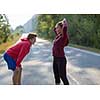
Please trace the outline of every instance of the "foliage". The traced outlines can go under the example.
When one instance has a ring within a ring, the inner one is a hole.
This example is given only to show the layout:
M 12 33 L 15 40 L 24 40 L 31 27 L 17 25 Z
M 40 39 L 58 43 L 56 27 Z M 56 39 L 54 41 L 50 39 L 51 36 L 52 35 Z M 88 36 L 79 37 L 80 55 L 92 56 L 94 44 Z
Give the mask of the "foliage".
M 70 42 L 74 44 L 78 44 L 80 45 L 87 46 L 91 47 L 98 48 L 100 49 L 100 15 L 98 14 L 42 14 L 38 16 L 37 32 L 39 36 L 43 37 L 44 38 L 53 40 L 55 35 L 53 31 L 53 29 L 57 22 L 63 19 L 64 18 L 66 18 L 68 22 L 68 31 L 70 39 Z
M 0 44 L 4 42 L 4 43 L 8 41 L 7 40 L 10 34 L 11 34 L 10 29 L 9 20 L 8 20 L 6 15 L 4 14 L 0 14 Z
M 17 26 L 13 33 L 17 33 L 21 34 L 24 33 L 24 29 L 23 26 L 19 25 L 20 26 Z

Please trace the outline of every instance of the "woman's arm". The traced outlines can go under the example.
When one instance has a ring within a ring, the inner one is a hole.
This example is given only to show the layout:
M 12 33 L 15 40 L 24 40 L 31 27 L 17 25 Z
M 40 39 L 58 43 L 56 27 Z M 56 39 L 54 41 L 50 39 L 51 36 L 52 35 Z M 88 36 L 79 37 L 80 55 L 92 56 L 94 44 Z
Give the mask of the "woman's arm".
M 62 28 L 62 32 L 60 32 L 64 35 L 67 34 L 68 24 L 65 18 L 64 18 L 62 22 L 63 26 Z
M 59 41 L 58 43 L 63 46 L 67 46 L 69 42 L 69 38 L 67 30 L 68 28 L 68 24 L 65 18 L 64 18 L 62 22 L 63 25 L 61 35 L 62 33 L 61 37 L 60 37 L 56 40 L 60 40 Z

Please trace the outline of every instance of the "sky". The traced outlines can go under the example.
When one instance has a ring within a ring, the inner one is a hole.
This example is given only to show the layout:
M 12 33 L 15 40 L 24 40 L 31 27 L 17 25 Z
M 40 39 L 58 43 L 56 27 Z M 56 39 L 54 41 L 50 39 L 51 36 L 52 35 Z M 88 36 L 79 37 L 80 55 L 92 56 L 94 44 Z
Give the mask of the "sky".
M 14 29 L 18 26 L 20 25 L 24 25 L 29 19 L 31 19 L 34 14 L 6 14 L 9 20 L 9 22 L 12 28 Z

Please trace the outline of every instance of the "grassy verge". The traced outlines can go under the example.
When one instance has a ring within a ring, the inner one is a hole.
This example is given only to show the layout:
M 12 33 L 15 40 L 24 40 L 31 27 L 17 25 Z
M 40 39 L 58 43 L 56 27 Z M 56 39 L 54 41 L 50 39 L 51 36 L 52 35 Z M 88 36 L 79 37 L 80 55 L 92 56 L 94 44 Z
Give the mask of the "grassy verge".
M 6 50 L 12 45 L 17 42 L 20 37 L 20 35 L 15 35 L 14 34 L 13 39 L 8 39 L 10 40 L 5 43 L 0 44 L 0 55 L 6 51 L 4 50 Z
M 74 44 L 69 44 L 69 46 L 81 49 L 90 51 L 98 53 L 100 53 L 100 49 L 93 48 L 82 46 Z

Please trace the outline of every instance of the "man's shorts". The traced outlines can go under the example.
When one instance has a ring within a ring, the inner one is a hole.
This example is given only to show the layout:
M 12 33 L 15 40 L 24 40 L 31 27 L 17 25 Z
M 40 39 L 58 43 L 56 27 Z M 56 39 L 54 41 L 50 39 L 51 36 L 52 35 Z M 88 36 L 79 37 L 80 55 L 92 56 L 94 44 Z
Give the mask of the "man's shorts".
M 11 56 L 6 53 L 5 53 L 3 57 L 4 57 L 4 58 L 7 63 L 9 71 L 10 70 L 14 71 L 16 68 L 16 62 L 15 61 Z

